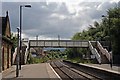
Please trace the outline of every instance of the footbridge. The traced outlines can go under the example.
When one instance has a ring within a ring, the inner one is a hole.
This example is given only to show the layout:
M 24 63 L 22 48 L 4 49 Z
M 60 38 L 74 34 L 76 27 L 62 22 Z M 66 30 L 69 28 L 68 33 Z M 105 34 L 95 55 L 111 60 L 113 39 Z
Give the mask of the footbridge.
M 31 48 L 38 47 L 42 47 L 40 48 L 48 47 L 57 48 L 55 47 L 60 48 L 89 48 L 92 54 L 92 56 L 93 54 L 98 62 L 99 63 L 109 63 L 111 58 L 111 55 L 104 46 L 105 46 L 107 45 L 103 45 L 101 44 L 102 40 L 101 42 L 97 41 L 90 41 L 76 40 L 29 40 L 29 48 L 33 47 Z M 106 42 L 103 43 L 106 44 Z
M 30 40 L 26 41 L 22 41 L 22 44 L 26 45 L 26 47 L 25 51 L 22 51 L 25 53 L 21 53 L 24 55 L 24 59 L 26 60 L 23 60 L 25 64 L 27 60 L 27 57 L 29 53 L 30 48 L 44 48 L 48 47 L 53 48 L 88 48 L 91 52 L 93 56 L 94 54 L 96 61 L 97 59 L 98 63 L 109 63 L 111 59 L 111 55 L 108 50 L 104 46 L 107 46 L 105 45 L 103 45 L 101 42 L 97 41 L 88 41 L 74 40 Z M 15 55 L 13 56 L 15 57 Z M 13 59 L 15 60 L 15 58 Z
M 81 41 L 75 40 L 77 41 L 73 40 L 30 40 L 29 43 L 29 47 L 53 47 L 57 48 L 55 47 L 69 48 L 77 48 L 75 47 L 82 48 L 87 48 L 89 45 L 88 41 Z

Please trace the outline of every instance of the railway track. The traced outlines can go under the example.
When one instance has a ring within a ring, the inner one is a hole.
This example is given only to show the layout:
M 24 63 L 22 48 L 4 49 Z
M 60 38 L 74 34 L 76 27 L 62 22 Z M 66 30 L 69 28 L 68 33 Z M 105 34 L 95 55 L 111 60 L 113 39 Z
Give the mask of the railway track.
M 108 71 L 101 69 L 96 68 L 87 66 L 80 64 L 74 63 L 67 61 L 63 60 L 63 63 L 69 66 L 70 67 L 71 67 L 77 70 L 87 74 L 98 78 L 102 80 L 120 80 L 120 74 L 115 72 Z
M 86 73 L 82 71 L 77 70 L 69 65 L 69 66 L 64 64 L 62 61 L 54 61 L 50 63 L 53 68 L 58 74 L 61 78 L 63 80 L 103 80 L 101 78 L 94 75 L 94 76 Z

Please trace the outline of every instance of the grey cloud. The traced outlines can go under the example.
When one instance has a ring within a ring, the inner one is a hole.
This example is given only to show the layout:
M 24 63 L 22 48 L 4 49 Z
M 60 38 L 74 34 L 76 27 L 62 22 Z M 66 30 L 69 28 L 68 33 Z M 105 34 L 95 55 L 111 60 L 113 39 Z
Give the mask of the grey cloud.
M 84 13 L 89 16 L 93 19 L 99 19 L 100 18 L 102 14 L 106 13 L 106 12 L 109 8 L 113 8 L 113 5 L 114 7 L 116 3 L 105 2 L 101 3 L 103 2 L 92 2 L 94 3 L 86 2 L 87 3 L 83 2 L 83 3 L 78 4 L 83 7 L 85 7 L 86 6 L 91 8 L 87 10 L 84 9 L 83 12 Z
M 46 2 L 39 2 L 25 3 L 5 2 L 2 5 L 3 9 L 2 10 L 3 15 L 5 15 L 5 11 L 8 10 L 9 10 L 10 19 L 12 31 L 16 32 L 16 27 L 20 26 L 19 25 L 19 5 L 24 4 L 30 4 L 33 6 L 30 9 L 26 8 L 23 9 L 23 23 L 22 27 L 23 33 L 27 35 L 27 36 L 31 36 L 33 37 L 37 35 L 43 35 L 45 37 L 49 37 L 54 38 L 58 36 L 56 35 L 60 35 L 63 38 L 69 38 L 75 33 L 79 31 L 81 31 L 86 28 L 87 28 L 87 25 L 91 24 L 93 19 L 100 19 L 102 14 L 103 14 L 107 11 L 104 10 L 107 9 L 113 6 L 113 4 L 104 3 L 104 4 L 97 2 L 88 2 L 80 3 L 79 6 L 86 7 L 90 7 L 90 9 L 84 9 L 81 13 L 81 11 L 78 12 L 79 16 L 75 17 L 72 16 L 75 16 L 75 12 L 74 14 L 70 14 L 67 7 L 65 3 L 61 3 L 51 2 L 47 4 Z M 55 13 L 58 14 L 65 16 L 67 16 L 66 18 L 62 20 L 58 18 L 54 17 L 50 17 L 50 16 Z M 101 6 L 101 10 L 98 10 L 97 8 L 100 4 Z
M 117 4 L 116 2 L 111 3 L 109 2 L 105 2 L 103 3 L 99 6 L 99 10 L 100 9 L 104 11 L 104 10 L 107 11 L 107 9 L 112 8 L 118 5 Z

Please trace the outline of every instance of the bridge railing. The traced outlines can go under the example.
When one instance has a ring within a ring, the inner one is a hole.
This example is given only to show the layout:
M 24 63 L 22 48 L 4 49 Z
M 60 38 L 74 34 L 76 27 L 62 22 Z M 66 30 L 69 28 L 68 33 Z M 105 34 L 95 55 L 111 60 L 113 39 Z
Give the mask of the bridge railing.
M 106 56 L 109 61 L 110 61 L 111 56 L 109 52 L 108 53 L 107 49 L 104 49 L 100 43 L 101 42 L 97 41 L 97 45 L 99 49 L 102 53 L 102 54 Z
M 93 47 L 90 41 L 89 42 L 89 47 L 93 55 L 95 55 L 96 58 L 99 63 L 101 63 L 101 57 L 97 50 Z
M 66 40 L 32 40 L 28 41 L 30 42 L 30 47 L 39 47 L 37 46 L 42 47 L 88 47 L 88 41 L 80 41 Z

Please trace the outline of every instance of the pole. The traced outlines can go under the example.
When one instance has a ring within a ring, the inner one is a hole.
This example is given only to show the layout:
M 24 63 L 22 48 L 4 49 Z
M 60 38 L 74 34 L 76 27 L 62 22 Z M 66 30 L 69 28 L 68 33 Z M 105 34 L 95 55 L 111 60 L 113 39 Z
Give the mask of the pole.
M 20 61 L 19 66 L 20 71 L 21 69 L 21 60 L 22 48 L 22 44 L 21 37 L 22 25 L 21 26 L 22 22 L 22 6 L 20 6 L 20 57 L 19 55 L 20 59 L 19 63 Z
M 110 19 L 110 15 L 108 15 L 108 17 L 109 23 L 108 21 L 109 29 L 109 34 L 110 40 L 109 38 L 110 42 L 110 46 L 109 50 L 110 52 L 111 50 L 111 54 L 109 51 L 110 54 L 110 66 L 112 70 L 113 61 L 113 59 L 112 55 L 113 57 L 112 52 L 112 44 L 110 31 L 110 24 L 111 26 L 110 22 L 111 24 Z
M 36 35 L 36 46 L 38 46 L 38 35 Z
M 110 22 L 111 24 L 110 19 L 110 15 L 108 15 L 108 26 L 109 31 L 108 34 L 110 39 L 108 40 L 110 41 L 109 50 L 110 52 L 112 49 L 112 44 L 110 32 L 110 24 L 111 26 Z M 110 66 L 112 70 L 113 58 L 112 56 L 114 55 L 109 54 L 111 55 L 110 59 L 110 63 L 109 61 L 110 65 Z M 107 17 L 107 16 L 102 15 L 102 17 Z
M 20 56 L 20 60 L 19 63 L 20 61 L 19 66 L 20 71 L 21 70 L 22 58 L 22 37 L 21 39 L 22 35 L 21 37 L 22 29 L 22 7 L 31 7 L 31 5 L 20 5 L 20 25 L 19 23 L 20 27 L 20 53 L 18 54 L 20 54 L 19 58 Z
M 58 45 L 60 48 L 60 36 L 58 34 Z
M 18 38 L 17 43 L 17 54 L 16 59 L 17 57 L 16 62 L 16 77 L 20 76 L 19 75 L 19 28 L 17 28 L 17 33 L 18 31 L 17 38 Z
M 2 40 L 2 35 L 1 34 L 2 34 L 0 30 L 0 50 L 1 54 L 2 54 L 3 54 L 2 52 L 2 48 L 1 44 Z M 2 76 L 2 64 L 0 64 L 0 76 Z M 2 55 L 1 56 L 0 54 L 0 63 L 2 63 Z M 1 78 L 0 77 L 0 79 L 1 79 Z
M 38 54 L 38 35 L 36 35 L 36 51 Z

